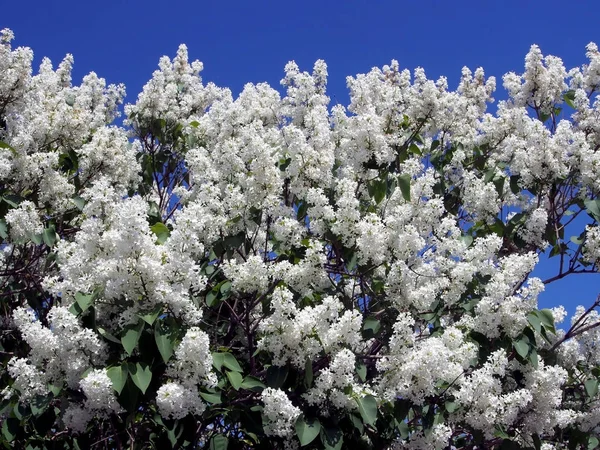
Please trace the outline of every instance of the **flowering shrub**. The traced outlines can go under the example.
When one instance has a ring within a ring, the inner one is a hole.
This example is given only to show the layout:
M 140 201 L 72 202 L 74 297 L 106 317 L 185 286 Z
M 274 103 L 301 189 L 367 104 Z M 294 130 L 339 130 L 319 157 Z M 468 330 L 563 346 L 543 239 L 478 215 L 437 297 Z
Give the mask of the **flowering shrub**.
M 241 448 L 510 449 L 597 448 L 600 436 L 600 301 L 579 308 L 563 331 L 564 308 L 538 310 L 537 299 L 547 283 L 578 273 L 596 273 L 600 256 L 600 54 L 595 44 L 587 45 L 587 65 L 567 71 L 558 57 L 544 56 L 535 45 L 527 55 L 524 74 L 509 73 L 502 78 L 509 100 L 499 102 L 495 113 L 485 112 L 497 83 L 465 68 L 457 89 L 449 92 L 446 79 L 428 80 L 423 70 L 401 71 L 397 62 L 347 80 L 351 105 L 329 107 L 326 64 L 318 60 L 310 74 L 290 63 L 285 67 L 284 96 L 266 84 L 248 84 L 235 100 L 229 90 L 202 83 L 200 62 L 190 63 L 184 45 L 172 61 L 165 56 L 135 104 L 125 106 L 125 126 L 112 125 L 124 96 L 123 86 L 109 86 L 92 72 L 76 87 L 71 82 L 71 55 L 55 69 L 46 58 L 33 76 L 31 49 L 11 47 L 12 33 L 5 29 L 0 36 L 0 355 L 2 442 L 6 448 Z M 558 260 L 558 274 L 544 281 L 530 275 L 543 253 Z

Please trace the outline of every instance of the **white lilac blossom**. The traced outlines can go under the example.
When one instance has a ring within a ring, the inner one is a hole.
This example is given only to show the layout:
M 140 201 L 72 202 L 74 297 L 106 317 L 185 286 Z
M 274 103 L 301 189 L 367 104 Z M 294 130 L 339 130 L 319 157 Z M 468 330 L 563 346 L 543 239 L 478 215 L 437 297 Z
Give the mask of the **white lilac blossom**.
M 362 395 L 362 387 L 355 382 L 356 373 L 355 369 L 356 363 L 356 358 L 354 354 L 348 350 L 343 349 L 334 356 L 332 362 L 329 367 L 321 372 L 315 382 L 315 386 L 307 392 L 304 396 L 308 403 L 312 405 L 316 405 L 323 409 L 327 408 L 326 403 L 330 403 L 335 408 L 349 409 L 352 410 L 358 408 L 352 396 L 352 393 Z
M 586 226 L 586 236 L 584 248 L 583 250 L 584 256 L 589 262 L 596 263 L 600 258 L 600 228 L 597 226 Z
M 189 414 L 200 415 L 204 412 L 206 406 L 200 397 L 197 390 L 187 387 L 175 382 L 167 382 L 158 389 L 156 399 L 157 405 L 162 416 L 166 418 L 181 419 L 185 417 Z
M 296 420 L 301 413 L 300 409 L 293 405 L 285 393 L 281 389 L 266 388 L 261 395 L 262 402 L 264 403 L 263 415 L 264 419 L 265 433 L 268 436 L 285 437 L 291 437 L 293 433 L 293 427 Z
M 36 209 L 35 204 L 29 201 L 24 201 L 16 208 L 8 212 L 5 217 L 6 223 L 9 225 L 11 238 L 16 241 L 19 241 L 31 236 L 42 232 L 43 226 Z
M 87 374 L 79 383 L 82 390 L 86 397 L 85 407 L 96 412 L 103 411 L 114 411 L 119 412 L 121 409 L 117 401 L 112 382 L 108 376 L 105 369 L 94 369 Z
M 31 392 L 23 392 L 26 398 L 39 392 L 39 383 L 51 383 L 57 386 L 65 385 L 71 388 L 77 387 L 85 371 L 91 368 L 96 364 L 102 364 L 106 358 L 106 346 L 92 330 L 82 327 L 75 316 L 64 307 L 54 306 L 48 315 L 50 326 L 45 328 L 35 317 L 32 311 L 21 308 L 16 309 L 13 316 L 16 325 L 30 349 L 27 370 L 22 371 L 21 377 L 29 378 L 27 374 L 31 371 L 37 372 L 36 378 L 39 378 Z M 22 365 L 26 360 L 14 358 L 14 364 Z
M 363 344 L 363 340 L 360 336 L 360 330 L 362 321 L 358 311 L 347 311 L 340 315 L 343 306 L 337 299 L 330 297 L 323 299 L 322 304 L 314 307 L 306 307 L 300 310 L 296 306 L 293 301 L 293 295 L 289 290 L 282 288 L 277 288 L 273 295 L 273 303 L 274 313 L 260 323 L 260 330 L 264 336 L 258 341 L 258 348 L 263 349 L 272 354 L 275 364 L 284 365 L 289 361 L 295 366 L 300 368 L 304 366 L 307 360 L 312 360 L 324 351 L 329 354 L 332 350 L 345 346 L 358 350 Z
M 288 449 L 314 442 L 314 446 L 425 449 L 496 447 L 509 440 L 521 446 L 545 449 L 599 445 L 600 299 L 568 319 L 564 307 L 540 311 L 537 301 L 548 283 L 578 273 L 597 273 L 600 256 L 600 53 L 593 42 L 586 47 L 587 64 L 568 70 L 560 59 L 531 46 L 522 74 L 508 73 L 502 78 L 509 97 L 487 112 L 497 81 L 482 70 L 464 68 L 454 91 L 444 76 L 431 81 L 423 69 L 403 70 L 397 61 L 347 79 L 350 104 L 330 106 L 327 65 L 319 59 L 308 73 L 292 61 L 285 66 L 281 93 L 265 83 L 245 85 L 240 95 L 201 80 L 202 62 L 189 61 L 187 48 L 182 44 L 173 60 L 165 56 L 134 104 L 125 105 L 125 126 L 115 124 L 125 87 L 108 84 L 92 72 L 77 86 L 70 79 L 75 58 L 68 54 L 56 68 L 45 58 L 34 75 L 31 49 L 12 47 L 13 33 L 4 29 L 0 35 L 0 334 L 3 361 L 2 418 L 29 431 L 40 426 L 19 411 L 29 404 L 47 405 L 56 439 L 86 433 L 114 448 L 130 446 L 127 440 L 148 439 L 155 448 L 182 436 L 207 447 L 228 438 L 234 446 L 261 444 Z M 561 262 L 557 275 L 544 281 L 531 275 L 547 253 Z M 38 445 L 19 435 L 12 446 Z
M 173 363 L 167 373 L 171 376 L 179 379 L 182 384 L 187 387 L 191 387 L 200 385 L 211 387 L 215 385 L 217 381 L 215 375 L 212 370 L 213 359 L 209 349 L 209 338 L 207 334 L 196 327 L 191 327 L 187 332 L 175 352 L 175 357 Z

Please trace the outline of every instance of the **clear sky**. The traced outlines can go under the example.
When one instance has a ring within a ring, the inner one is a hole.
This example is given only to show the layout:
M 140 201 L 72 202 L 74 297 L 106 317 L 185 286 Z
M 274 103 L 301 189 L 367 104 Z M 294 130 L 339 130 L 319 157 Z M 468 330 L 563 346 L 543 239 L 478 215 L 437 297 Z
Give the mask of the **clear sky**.
M 286 61 L 295 60 L 303 70 L 311 70 L 315 59 L 325 59 L 329 70 L 329 93 L 333 103 L 347 103 L 345 76 L 367 72 L 372 66 L 381 66 L 395 59 L 405 68 L 424 67 L 429 78 L 447 75 L 452 89 L 456 86 L 462 66 L 483 67 L 488 75 L 500 76 L 509 71 L 522 71 L 524 57 L 531 44 L 537 43 L 545 54 L 560 55 L 568 68 L 585 63 L 585 45 L 591 41 L 600 42 L 600 1 L 584 0 L 559 1 L 555 0 L 460 0 L 380 1 L 376 0 L 230 1 L 145 1 L 105 0 L 101 2 L 41 0 L 4 0 L 0 6 L 0 28 L 9 27 L 16 33 L 15 45 L 33 47 L 38 65 L 42 56 L 49 56 L 56 65 L 69 52 L 75 57 L 74 82 L 79 83 L 84 74 L 94 71 L 111 83 L 125 83 L 129 102 L 133 101 L 156 67 L 161 55 L 174 56 L 180 42 L 187 44 L 191 58 L 204 62 L 203 80 L 231 88 L 236 95 L 246 82 L 268 82 L 277 88 Z M 565 304 L 571 313 L 578 302 L 589 305 L 600 291 L 597 275 L 573 275 L 551 285 L 540 300 L 543 307 Z M 538 272 L 542 277 L 551 273 L 552 266 L 545 262 Z M 504 98 L 501 87 L 495 98 Z

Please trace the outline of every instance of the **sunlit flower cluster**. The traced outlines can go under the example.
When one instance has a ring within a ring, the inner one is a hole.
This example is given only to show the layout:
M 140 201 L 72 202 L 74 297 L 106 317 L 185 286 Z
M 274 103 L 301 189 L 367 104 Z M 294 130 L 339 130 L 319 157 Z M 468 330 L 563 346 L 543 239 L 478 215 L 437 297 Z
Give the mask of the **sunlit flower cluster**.
M 531 46 L 523 74 L 507 73 L 502 81 L 509 97 L 492 113 L 486 111 L 497 83 L 482 70 L 463 69 L 457 89 L 452 92 L 445 77 L 429 80 L 423 69 L 401 70 L 398 62 L 347 79 L 351 104 L 330 106 L 326 92 L 328 68 L 319 60 L 309 74 L 292 61 L 285 66 L 282 93 L 266 84 L 247 84 L 236 99 L 229 90 L 201 82 L 202 63 L 189 61 L 183 44 L 174 59 L 164 57 L 135 104 L 125 105 L 125 127 L 113 125 L 125 87 L 108 85 L 92 72 L 76 87 L 71 82 L 73 59 L 69 54 L 55 69 L 47 58 L 33 76 L 31 50 L 11 47 L 12 32 L 0 33 L 0 238 L 0 262 L 7 307 L 1 322 L 9 338 L 23 347 L 6 353 L 4 400 L 25 404 L 43 396 L 61 399 L 55 425 L 83 434 L 92 422 L 125 412 L 183 422 L 190 415 L 208 424 L 203 432 L 226 429 L 230 439 L 258 435 L 243 428 L 245 417 L 262 418 L 262 435 L 290 449 L 303 440 L 299 418 L 322 420 L 321 441 L 348 425 L 345 440 L 358 433 L 364 445 L 383 435 L 392 449 L 452 449 L 461 439 L 473 448 L 493 446 L 506 436 L 525 447 L 551 449 L 560 435 L 578 429 L 594 438 L 599 432 L 600 316 L 595 308 L 578 307 L 569 331 L 555 328 L 568 316 L 564 308 L 538 311 L 538 299 L 546 285 L 532 273 L 546 249 L 560 260 L 560 279 L 572 273 L 596 272 L 600 258 L 600 100 L 600 54 L 595 44 L 587 45 L 588 64 L 568 71 L 560 59 Z M 145 386 L 130 367 L 152 367 L 151 381 Z M 141 389 L 140 403 L 127 406 L 122 390 Z M 580 236 L 564 235 L 578 225 Z M 378 429 L 388 418 L 391 429 Z

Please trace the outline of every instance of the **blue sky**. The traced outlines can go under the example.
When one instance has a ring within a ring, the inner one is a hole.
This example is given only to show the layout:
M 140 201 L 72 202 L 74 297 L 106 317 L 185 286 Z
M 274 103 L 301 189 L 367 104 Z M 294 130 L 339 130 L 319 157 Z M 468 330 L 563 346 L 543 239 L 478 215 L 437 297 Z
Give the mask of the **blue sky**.
M 585 45 L 591 41 L 600 42 L 598 23 L 600 2 L 588 0 L 562 1 L 509 0 L 505 1 L 473 0 L 370 1 L 362 0 L 276 2 L 272 1 L 147 1 L 106 0 L 102 2 L 37 0 L 6 1 L 1 6 L 0 28 L 9 27 L 16 33 L 15 44 L 34 48 L 36 67 L 42 56 L 49 56 L 56 65 L 69 52 L 75 57 L 74 82 L 78 83 L 87 72 L 94 71 L 112 83 L 126 83 L 128 95 L 126 101 L 132 102 L 157 66 L 158 59 L 163 55 L 173 56 L 181 42 L 187 44 L 191 59 L 200 59 L 204 64 L 203 80 L 230 87 L 236 95 L 246 82 L 268 82 L 277 88 L 286 61 L 295 60 L 303 70 L 311 70 L 315 59 L 325 59 L 329 69 L 329 93 L 333 103 L 347 104 L 346 76 L 368 71 L 371 67 L 384 65 L 395 59 L 405 68 L 424 67 L 430 79 L 446 74 L 452 88 L 456 87 L 462 66 L 484 67 L 486 74 L 499 78 L 507 71 L 522 71 L 524 57 L 531 44 L 537 43 L 544 53 L 560 56 L 568 68 L 585 63 Z M 563 303 L 571 313 L 577 303 L 590 304 L 600 291 L 596 275 L 572 275 L 549 286 L 540 303 L 545 307 Z M 545 262 L 538 272 L 543 276 L 551 272 L 553 266 Z M 505 95 L 500 89 L 495 98 L 501 98 Z

